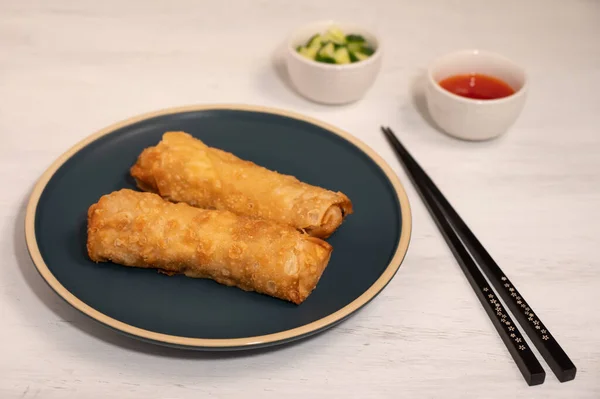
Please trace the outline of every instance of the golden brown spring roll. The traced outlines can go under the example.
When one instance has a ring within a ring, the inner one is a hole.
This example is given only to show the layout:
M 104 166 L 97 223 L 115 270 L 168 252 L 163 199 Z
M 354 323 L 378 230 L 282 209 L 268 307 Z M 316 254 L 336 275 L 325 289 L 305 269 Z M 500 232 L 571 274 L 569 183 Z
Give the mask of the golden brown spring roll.
M 197 207 L 233 211 L 235 214 L 263 218 L 286 224 L 305 231 L 314 237 L 327 238 L 340 226 L 346 216 L 352 213 L 352 204 L 348 197 L 340 192 L 335 192 L 301 182 L 297 178 L 272 171 L 248 161 L 241 160 L 232 154 L 206 145 L 201 141 L 184 132 L 166 132 L 157 146 L 146 148 L 140 155 L 136 163 L 130 171 L 140 189 L 156 193 L 172 202 L 184 202 Z
M 182 274 L 195 278 L 207 278 L 229 286 L 235 286 L 247 291 L 254 291 L 299 304 L 307 298 L 316 286 L 330 258 L 332 248 L 327 242 L 300 232 L 292 227 L 261 219 L 240 216 L 228 211 L 208 210 L 193 207 L 183 203 L 171 203 L 152 193 L 145 193 L 124 189 L 104 196 L 88 209 L 87 249 L 90 259 L 96 262 L 111 261 L 121 265 L 145 268 L 155 268 L 167 274 Z

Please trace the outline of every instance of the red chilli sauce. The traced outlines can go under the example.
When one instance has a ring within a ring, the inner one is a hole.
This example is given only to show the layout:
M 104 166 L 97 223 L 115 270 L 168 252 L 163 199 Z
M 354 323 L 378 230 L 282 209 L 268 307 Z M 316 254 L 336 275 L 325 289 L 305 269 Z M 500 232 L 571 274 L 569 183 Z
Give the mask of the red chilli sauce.
M 482 100 L 492 100 L 510 96 L 515 93 L 515 90 L 505 82 L 497 78 L 491 76 L 480 74 L 465 74 L 451 76 L 439 82 L 439 85 L 446 90 L 456 95 L 468 98 Z

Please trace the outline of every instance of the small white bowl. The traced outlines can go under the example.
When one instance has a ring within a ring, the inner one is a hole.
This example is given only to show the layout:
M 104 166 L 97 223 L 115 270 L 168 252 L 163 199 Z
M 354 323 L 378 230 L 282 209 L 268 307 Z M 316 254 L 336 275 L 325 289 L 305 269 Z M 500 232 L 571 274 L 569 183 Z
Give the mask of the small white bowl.
M 432 63 L 428 71 L 426 90 L 426 102 L 431 117 L 440 128 L 452 136 L 463 139 L 477 141 L 491 139 L 503 134 L 514 124 L 521 112 L 525 102 L 527 90 L 527 77 L 524 69 L 505 57 L 494 53 L 477 50 L 463 50 L 443 56 Z M 439 82 L 451 76 L 471 73 L 484 74 L 500 79 L 516 90 L 512 95 L 498 99 L 488 100 L 471 99 L 454 94 L 441 87 Z
M 382 48 L 381 41 L 375 34 L 355 24 L 329 20 L 314 22 L 297 29 L 288 39 L 286 54 L 286 63 L 289 76 L 293 85 L 300 94 L 313 101 L 326 104 L 342 104 L 354 102 L 362 98 L 375 81 L 381 66 L 382 58 Z M 300 55 L 296 50 L 297 46 L 304 45 L 315 33 L 324 33 L 331 26 L 339 27 L 345 34 L 357 34 L 362 35 L 375 51 L 370 57 L 363 61 L 341 65 L 329 64 L 310 60 Z

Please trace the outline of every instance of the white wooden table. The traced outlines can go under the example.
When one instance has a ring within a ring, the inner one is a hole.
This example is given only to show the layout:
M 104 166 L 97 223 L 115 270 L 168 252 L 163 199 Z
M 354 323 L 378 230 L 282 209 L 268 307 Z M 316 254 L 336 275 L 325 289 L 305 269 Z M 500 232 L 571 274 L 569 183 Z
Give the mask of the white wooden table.
M 397 1 L 323 0 L 279 1 L 274 0 L 202 1 L 67 1 L 0 0 L 0 205 L 2 269 L 0 273 L 0 398 L 282 398 L 352 397 L 361 398 L 600 398 L 600 256 L 598 250 L 600 225 L 600 1 Z M 398 274 L 380 296 L 349 320 L 325 333 L 297 344 L 266 351 L 237 354 L 190 353 L 144 344 L 103 328 L 71 308 L 53 293 L 36 272 L 25 248 L 23 227 L 24 207 L 33 184 L 49 164 L 72 144 L 108 124 L 141 113 L 171 106 L 218 102 L 248 103 L 290 109 L 333 123 L 364 140 L 384 157 L 403 179 L 412 203 L 414 227 L 410 250 Z M 579 368 L 576 380 L 560 385 L 547 367 L 546 384 L 528 388 L 427 212 L 378 129 L 380 123 L 392 126 L 533 306 Z M 457 141 L 433 129 L 422 115 L 421 79 L 428 62 L 444 52 L 475 46 L 503 53 L 525 65 L 531 78 L 530 94 L 524 112 L 512 130 L 499 140 L 479 144 Z M 289 89 L 273 67 L 273 53 L 293 26 L 332 16 L 377 25 L 387 41 L 384 66 L 374 87 L 363 100 L 350 106 L 327 107 L 307 102 Z

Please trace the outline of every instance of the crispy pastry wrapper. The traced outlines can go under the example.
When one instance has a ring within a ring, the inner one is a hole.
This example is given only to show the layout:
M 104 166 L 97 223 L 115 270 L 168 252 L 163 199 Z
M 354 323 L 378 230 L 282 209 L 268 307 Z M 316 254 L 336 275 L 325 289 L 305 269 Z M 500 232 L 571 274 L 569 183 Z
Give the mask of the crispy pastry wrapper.
M 124 189 L 104 196 L 88 209 L 87 249 L 90 259 L 96 262 L 111 261 L 121 265 L 144 268 L 155 268 L 167 274 L 182 274 L 195 278 L 207 278 L 229 286 L 234 286 L 247 291 L 254 291 L 299 304 L 303 302 L 315 288 L 330 259 L 332 248 L 327 242 L 301 232 L 289 226 L 262 219 L 240 216 L 228 211 L 199 209 L 183 203 L 172 203 L 155 194 Z
M 292 176 L 284 175 L 238 158 L 232 154 L 206 145 L 201 141 L 184 132 L 166 132 L 157 146 L 146 148 L 140 155 L 136 163 L 130 171 L 140 189 L 156 193 L 172 202 L 184 202 L 190 205 L 203 208 L 225 210 L 241 215 L 263 218 L 286 224 L 305 231 L 314 237 L 327 238 L 341 225 L 345 217 L 353 212 L 351 201 L 346 195 L 302 182 Z

